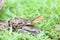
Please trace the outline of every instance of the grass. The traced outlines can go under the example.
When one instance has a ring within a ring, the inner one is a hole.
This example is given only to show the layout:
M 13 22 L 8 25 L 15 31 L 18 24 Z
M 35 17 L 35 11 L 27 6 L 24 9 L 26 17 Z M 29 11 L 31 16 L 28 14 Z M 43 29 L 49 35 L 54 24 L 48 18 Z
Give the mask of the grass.
M 0 12 L 0 20 L 4 21 L 5 20 L 9 20 L 10 18 L 17 17 L 21 18 L 32 19 L 38 16 L 39 16 L 43 15 L 44 17 L 44 18 L 41 22 L 37 23 L 35 24 L 37 25 L 33 25 L 37 27 L 38 27 L 42 30 L 40 34 L 36 36 L 33 36 L 28 34 L 24 34 L 16 32 L 13 32 L 11 33 L 7 31 L 1 31 L 0 34 L 0 40 L 51 40 L 50 38 L 52 38 L 52 40 L 57 40 L 58 40 L 58 31 L 55 30 L 55 25 L 56 23 L 60 23 L 60 19 L 59 21 L 60 17 L 59 18 L 60 14 L 60 0 L 5 0 L 5 4 L 3 8 Z

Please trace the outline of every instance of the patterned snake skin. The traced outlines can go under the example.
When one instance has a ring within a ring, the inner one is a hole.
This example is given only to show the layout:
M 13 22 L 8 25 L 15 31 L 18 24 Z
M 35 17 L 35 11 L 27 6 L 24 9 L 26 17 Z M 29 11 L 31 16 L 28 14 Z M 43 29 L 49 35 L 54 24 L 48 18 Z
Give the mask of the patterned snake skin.
M 0 10 L 1 10 L 4 4 L 4 0 L 0 0 Z

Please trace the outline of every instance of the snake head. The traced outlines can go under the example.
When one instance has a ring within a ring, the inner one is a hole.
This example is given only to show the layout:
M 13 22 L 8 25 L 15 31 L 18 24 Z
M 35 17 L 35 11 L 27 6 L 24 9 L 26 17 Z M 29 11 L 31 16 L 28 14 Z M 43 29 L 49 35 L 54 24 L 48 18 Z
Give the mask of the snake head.
M 43 16 L 39 16 L 37 17 L 31 21 L 33 22 L 31 23 L 36 23 L 40 21 L 45 17 Z
M 24 21 L 26 22 L 26 25 L 34 25 L 32 24 L 39 22 L 40 21 L 45 17 L 43 16 L 38 16 L 38 17 L 32 20 L 28 20 Z

